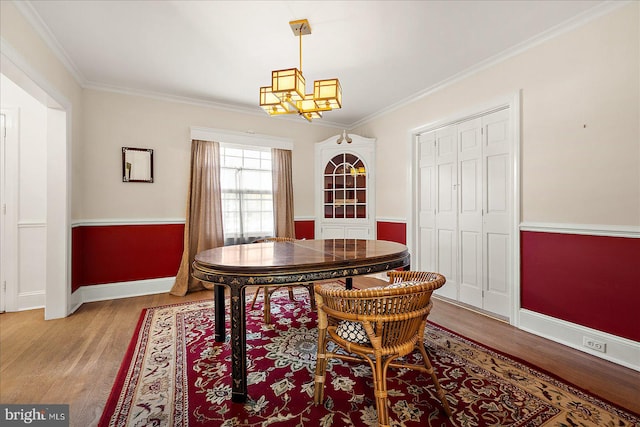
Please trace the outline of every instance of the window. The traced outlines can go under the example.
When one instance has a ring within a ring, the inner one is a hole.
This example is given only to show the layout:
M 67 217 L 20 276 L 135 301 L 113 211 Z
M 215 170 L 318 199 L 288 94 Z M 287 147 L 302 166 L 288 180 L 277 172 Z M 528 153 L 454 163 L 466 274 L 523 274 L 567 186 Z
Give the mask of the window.
M 220 143 L 221 181 L 221 191 L 225 245 L 248 243 L 263 237 L 273 236 L 274 230 L 271 151 L 269 148 L 244 146 Z

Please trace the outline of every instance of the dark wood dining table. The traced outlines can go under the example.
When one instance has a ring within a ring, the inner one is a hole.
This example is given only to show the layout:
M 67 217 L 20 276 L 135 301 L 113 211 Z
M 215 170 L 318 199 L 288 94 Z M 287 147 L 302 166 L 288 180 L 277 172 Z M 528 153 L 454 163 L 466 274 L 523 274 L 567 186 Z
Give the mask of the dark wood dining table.
M 215 315 L 215 340 L 223 343 L 225 339 L 225 286 L 230 289 L 231 343 L 232 355 L 232 402 L 246 402 L 247 390 L 245 291 L 248 286 L 283 286 L 345 278 L 349 279 L 353 276 L 369 274 L 392 269 L 410 266 L 410 257 L 407 247 L 400 243 L 378 240 L 340 239 L 326 239 L 324 240 L 297 240 L 290 242 L 268 242 L 218 247 L 198 253 L 194 259 L 192 274 L 195 278 L 214 285 Z

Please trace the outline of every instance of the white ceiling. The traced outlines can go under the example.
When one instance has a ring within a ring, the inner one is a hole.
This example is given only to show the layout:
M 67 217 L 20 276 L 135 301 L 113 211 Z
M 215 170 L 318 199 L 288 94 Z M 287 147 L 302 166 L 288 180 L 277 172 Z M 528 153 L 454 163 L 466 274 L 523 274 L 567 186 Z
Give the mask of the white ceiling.
M 289 25 L 290 20 L 307 18 L 313 33 L 303 37 L 303 72 L 310 92 L 313 80 L 339 77 L 343 90 L 343 108 L 325 113 L 323 123 L 348 128 L 415 97 L 442 83 L 515 51 L 571 23 L 594 14 L 605 6 L 602 1 L 561 0 L 543 1 L 275 1 L 88 1 L 31 0 L 16 3 L 61 55 L 84 87 L 102 88 L 173 97 L 246 111 L 263 112 L 258 106 L 259 87 L 270 85 L 271 70 L 298 67 L 298 42 Z

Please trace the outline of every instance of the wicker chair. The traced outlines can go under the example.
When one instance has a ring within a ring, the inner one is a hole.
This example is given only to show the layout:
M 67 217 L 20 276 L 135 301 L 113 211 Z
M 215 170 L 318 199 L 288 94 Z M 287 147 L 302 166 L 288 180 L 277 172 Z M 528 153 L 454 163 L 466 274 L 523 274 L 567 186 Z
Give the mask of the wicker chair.
M 264 320 L 265 324 L 271 324 L 271 314 L 270 303 L 272 293 L 278 289 L 278 287 L 260 286 L 254 293 L 250 307 L 253 309 L 260 291 L 262 290 L 264 294 L 264 302 L 263 306 L 264 314 Z M 293 293 L 293 288 L 297 286 L 304 287 L 308 290 L 310 296 L 311 308 L 315 311 L 314 283 L 303 283 L 301 284 L 287 286 L 290 300 L 292 301 L 295 299 Z M 297 239 L 286 237 L 271 237 L 254 241 L 254 243 L 269 242 L 281 242 L 294 241 Z
M 413 280 L 413 285 L 360 290 L 347 290 L 319 285 L 314 286 L 318 316 L 318 348 L 315 381 L 315 403 L 320 404 L 324 399 L 324 385 L 328 358 L 334 358 L 357 362 L 367 361 L 371 367 L 374 379 L 375 396 L 379 427 L 386 427 L 390 425 L 388 409 L 386 378 L 388 367 L 415 369 L 430 374 L 435 387 L 435 391 L 448 417 L 451 413 L 443 390 L 440 385 L 423 344 L 425 326 L 432 306 L 431 295 L 434 290 L 440 288 L 446 281 L 445 277 L 436 273 L 405 271 L 393 271 L 388 273 L 390 284 Z M 423 365 L 415 365 L 397 361 L 397 358 L 410 354 L 416 349 L 422 354 Z M 327 351 L 327 345 L 330 341 L 348 352 L 348 354 Z M 353 329 L 360 329 L 359 333 L 354 333 Z

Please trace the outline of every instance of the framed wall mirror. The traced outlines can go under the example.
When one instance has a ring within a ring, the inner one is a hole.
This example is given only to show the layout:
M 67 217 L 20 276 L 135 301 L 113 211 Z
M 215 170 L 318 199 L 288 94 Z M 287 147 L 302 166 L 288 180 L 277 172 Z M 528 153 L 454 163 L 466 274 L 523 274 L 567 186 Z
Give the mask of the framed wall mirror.
M 122 147 L 122 170 L 123 182 L 140 182 L 153 183 L 153 149 Z

